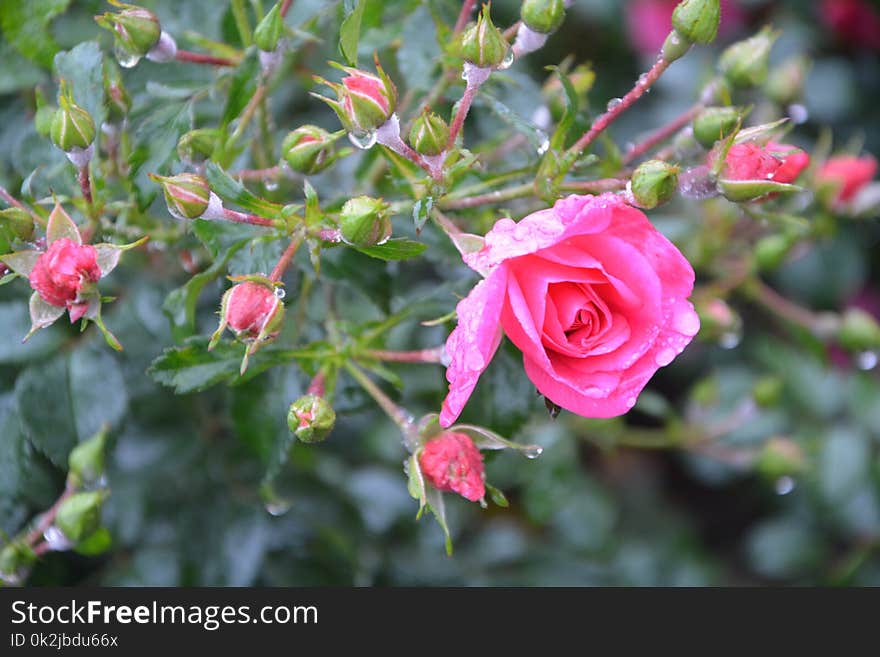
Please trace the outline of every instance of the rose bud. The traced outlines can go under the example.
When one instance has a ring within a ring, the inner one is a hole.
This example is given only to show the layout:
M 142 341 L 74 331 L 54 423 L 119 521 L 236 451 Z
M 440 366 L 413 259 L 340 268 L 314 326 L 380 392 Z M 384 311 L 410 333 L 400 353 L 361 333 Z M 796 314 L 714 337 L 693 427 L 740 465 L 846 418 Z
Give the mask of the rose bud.
M 716 298 L 701 300 L 695 304 L 701 322 L 700 337 L 709 340 L 714 340 L 725 334 L 736 334 L 741 330 L 742 321 L 738 314 L 722 299 Z
M 29 275 L 29 281 L 31 286 L 45 302 L 52 306 L 68 308 L 71 322 L 75 322 L 83 316 L 88 308 L 88 303 L 82 302 L 80 297 L 102 276 L 97 261 L 97 251 L 93 245 L 81 245 L 68 238 L 60 238 L 52 242 L 44 253 L 40 254 Z
M 109 12 L 94 18 L 98 25 L 112 32 L 118 60 L 120 64 L 128 68 L 135 65 L 139 59 L 148 54 L 159 41 L 161 34 L 161 28 L 157 16 L 152 12 L 142 7 L 121 3 L 111 0 L 111 4 L 119 7 L 123 10 L 115 14 Z
M 313 394 L 308 394 L 301 397 L 291 404 L 287 419 L 289 429 L 299 440 L 305 443 L 316 443 L 325 440 L 334 427 L 336 415 L 332 407 L 324 397 Z
M 820 10 L 822 20 L 836 35 L 840 41 L 851 47 L 856 46 L 880 51 L 880 13 L 875 4 L 865 0 L 822 0 Z
M 413 123 L 410 133 L 410 142 L 415 151 L 423 155 L 432 156 L 438 155 L 444 151 L 449 137 L 449 125 L 438 114 L 426 109 Z
M 751 87 L 763 84 L 767 76 L 769 52 L 779 33 L 773 31 L 769 28 L 764 28 L 757 35 L 729 46 L 722 54 L 719 63 L 719 70 L 734 87 Z
M 65 153 L 71 153 L 87 150 L 94 140 L 96 131 L 95 124 L 89 113 L 74 102 L 71 89 L 67 82 L 62 79 L 59 100 L 59 107 L 54 114 L 50 128 L 50 136 L 53 143 Z
M 556 31 L 561 25 L 565 17 L 565 5 L 563 0 L 524 0 L 521 6 L 520 13 L 523 23 L 533 31 L 542 34 L 550 34 Z
M 22 537 L 12 541 L 3 546 L 0 550 L 0 582 L 5 582 L 14 585 L 20 582 L 23 575 L 32 564 L 36 561 L 37 557 L 32 548 Z
M 73 486 L 78 487 L 84 483 L 97 481 L 101 476 L 104 470 L 104 452 L 107 436 L 106 430 L 102 430 L 87 440 L 76 445 L 70 453 L 68 460 L 68 480 Z
M 848 156 L 838 156 L 829 158 L 822 166 L 816 174 L 817 182 L 832 191 L 831 205 L 838 207 L 848 202 L 866 185 L 874 178 L 878 167 L 877 160 L 870 155 L 860 157 Z
M 769 142 L 765 147 L 751 142 L 732 145 L 727 153 L 719 179 L 719 186 L 726 199 L 737 202 L 755 200 L 777 192 L 797 191 L 791 184 L 809 164 L 810 158 L 808 154 L 797 147 Z M 710 153 L 710 167 L 716 154 Z
M 275 51 L 283 31 L 284 24 L 284 20 L 280 13 L 280 7 L 277 3 L 264 17 L 257 25 L 254 31 L 254 42 L 261 51 L 267 52 L 271 52 Z
M 484 5 L 476 23 L 463 32 L 460 43 L 460 54 L 464 60 L 480 68 L 490 68 L 499 66 L 505 59 L 509 50 L 509 44 L 499 29 L 495 27 L 490 18 L 488 5 Z
M 453 432 L 444 432 L 426 442 L 418 455 L 419 465 L 426 482 L 438 490 L 454 492 L 471 501 L 478 501 L 485 496 L 485 473 L 482 455 L 470 437 L 463 433 Z
M 151 179 L 160 184 L 163 190 L 168 210 L 174 217 L 182 219 L 193 219 L 201 217 L 207 211 L 211 198 L 211 189 L 205 177 L 196 174 L 185 173 L 167 177 L 150 174 Z
M 645 209 L 651 209 L 668 201 L 677 189 L 679 168 L 661 160 L 649 160 L 639 165 L 632 175 L 630 189 L 638 206 Z
M 739 124 L 742 114 L 740 109 L 736 107 L 709 107 L 701 111 L 692 122 L 692 130 L 694 136 L 700 144 L 706 148 L 710 148 L 718 141 L 731 135 Z
M 350 132 L 372 132 L 389 120 L 394 112 L 397 102 L 397 91 L 395 86 L 376 61 L 377 76 L 349 67 L 340 67 L 347 74 L 338 85 L 316 77 L 316 80 L 332 88 L 338 97 L 335 101 L 316 94 L 312 94 L 327 103 L 336 113 L 346 130 Z
M 389 205 L 382 200 L 366 196 L 361 196 L 347 200 L 340 212 L 340 233 L 344 242 L 357 247 L 365 247 L 378 245 L 387 241 L 392 234 L 392 223 L 388 213 Z
M 332 145 L 337 138 L 324 130 L 314 125 L 304 125 L 291 132 L 284 138 L 281 148 L 282 157 L 291 170 L 308 175 L 318 173 L 331 163 L 329 156 Z
M 265 277 L 255 275 L 231 279 L 238 282 L 223 295 L 220 312 L 221 320 L 209 343 L 208 350 L 212 350 L 219 341 L 225 329 L 230 328 L 239 340 L 248 344 L 241 366 L 240 373 L 244 374 L 247 368 L 248 358 L 262 345 L 273 340 L 279 333 L 283 322 L 285 306 L 275 293 L 276 285 Z
M 871 314 L 859 307 L 850 307 L 843 313 L 837 334 L 837 340 L 842 347 L 854 351 L 871 350 L 880 348 L 880 326 Z
M 14 206 L 0 211 L 0 237 L 4 237 L 9 241 L 16 239 L 27 241 L 33 236 L 34 228 L 34 220 L 28 212 L 20 208 Z
M 715 39 L 720 21 L 720 0 L 682 0 L 674 10 L 672 16 L 672 26 L 679 36 L 689 43 L 709 44 Z
M 189 131 L 183 134 L 178 141 L 177 148 L 177 153 L 181 159 L 190 162 L 199 162 L 209 158 L 214 153 L 215 149 L 219 142 L 220 130 L 213 128 L 202 128 Z
M 97 490 L 77 493 L 66 499 L 59 507 L 55 520 L 55 524 L 69 541 L 76 543 L 86 538 L 99 529 L 101 521 L 101 506 L 109 494 L 106 490 Z
M 788 59 L 780 65 L 770 70 L 768 77 L 764 85 L 764 90 L 771 99 L 781 105 L 789 105 L 802 97 L 805 78 L 809 67 L 809 62 L 805 57 L 795 56 Z

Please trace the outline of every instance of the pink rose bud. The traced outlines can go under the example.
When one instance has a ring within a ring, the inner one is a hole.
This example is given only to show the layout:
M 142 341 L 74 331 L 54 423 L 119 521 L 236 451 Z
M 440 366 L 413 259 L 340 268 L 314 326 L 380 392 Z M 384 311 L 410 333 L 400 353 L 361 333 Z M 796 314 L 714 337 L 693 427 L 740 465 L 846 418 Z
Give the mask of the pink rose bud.
M 478 501 L 485 496 L 484 470 L 483 457 L 470 437 L 465 434 L 456 432 L 445 432 L 426 442 L 419 456 L 419 463 L 426 482 L 441 491 L 452 491 L 471 501 Z
M 335 101 L 319 95 L 317 97 L 325 102 L 333 108 L 346 130 L 350 132 L 371 132 L 385 123 L 393 115 L 397 101 L 397 88 L 376 61 L 377 76 L 351 67 L 340 67 L 348 74 L 342 79 L 341 84 L 331 83 L 319 78 L 317 79 L 333 89 L 338 97 Z
M 273 289 L 263 284 L 247 281 L 236 285 L 229 291 L 225 306 L 225 318 L 228 325 L 240 338 L 256 338 L 263 330 L 277 328 L 283 309 L 283 304 L 274 293 Z
M 83 289 L 99 280 L 102 274 L 97 263 L 97 251 L 92 245 L 80 245 L 67 238 L 60 238 L 51 243 L 47 251 L 39 256 L 29 276 L 30 285 L 46 303 L 58 307 L 65 307 L 69 309 L 71 322 L 75 322 L 82 317 L 88 308 L 88 303 L 76 303 Z
M 823 0 L 820 9 L 820 14 L 823 21 L 837 36 L 841 42 L 848 44 L 880 51 L 880 11 L 865 0 Z
M 834 189 L 833 204 L 838 205 L 849 201 L 867 184 L 873 179 L 877 172 L 878 165 L 876 160 L 871 154 L 862 157 L 846 156 L 830 157 L 817 173 L 817 179 L 820 184 L 825 184 Z
M 806 152 L 794 146 L 770 142 L 764 146 L 750 142 L 733 145 L 728 151 L 723 169 L 719 178 L 719 185 L 726 198 L 735 201 L 744 201 L 767 197 L 775 192 L 786 191 L 785 185 L 793 183 L 804 169 L 809 165 L 810 157 Z M 715 155 L 710 153 L 710 167 Z

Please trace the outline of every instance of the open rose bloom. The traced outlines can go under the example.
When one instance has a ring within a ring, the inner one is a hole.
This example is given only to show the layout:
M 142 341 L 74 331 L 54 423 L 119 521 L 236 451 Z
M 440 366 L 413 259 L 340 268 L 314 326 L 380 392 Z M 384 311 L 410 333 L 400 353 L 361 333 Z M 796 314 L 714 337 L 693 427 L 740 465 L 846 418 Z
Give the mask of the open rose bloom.
M 517 223 L 509 219 L 499 220 L 487 235 L 481 250 L 464 255 L 465 262 L 485 277 L 457 307 L 458 325 L 445 344 L 451 359 L 447 372 L 449 391 L 440 416 L 440 424 L 449 427 L 461 413 L 480 376 L 488 366 L 504 333 L 522 351 L 525 373 L 543 395 L 556 404 L 582 416 L 601 418 L 622 415 L 634 406 L 637 396 L 658 368 L 670 364 L 699 330 L 699 319 L 688 299 L 694 284 L 694 270 L 674 245 L 653 227 L 644 214 L 611 193 L 599 196 L 568 196 L 549 209 L 536 212 Z

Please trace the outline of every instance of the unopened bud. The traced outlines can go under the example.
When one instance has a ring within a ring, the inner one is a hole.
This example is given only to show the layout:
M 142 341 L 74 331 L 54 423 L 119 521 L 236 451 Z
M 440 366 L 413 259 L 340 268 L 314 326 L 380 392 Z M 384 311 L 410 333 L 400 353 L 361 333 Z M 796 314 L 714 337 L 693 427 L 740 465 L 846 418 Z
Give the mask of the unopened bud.
M 6 236 L 8 240 L 17 239 L 25 241 L 30 239 L 33 235 L 34 231 L 34 220 L 28 212 L 20 208 L 14 206 L 0 211 L 0 235 Z
M 257 25 L 254 31 L 254 42 L 261 51 L 268 52 L 272 52 L 276 49 L 283 31 L 283 19 L 280 13 L 280 7 L 277 3 L 264 17 Z
M 425 110 L 414 122 L 410 132 L 410 142 L 413 148 L 420 154 L 430 156 L 438 155 L 444 151 L 449 137 L 449 127 L 445 120 L 431 110 Z
M 56 515 L 55 524 L 62 532 L 67 539 L 74 543 L 81 541 L 95 532 L 100 527 L 101 519 L 101 507 L 108 494 L 106 490 L 91 491 L 76 493 L 64 501 L 60 506 Z
M 492 24 L 488 5 L 484 5 L 476 24 L 468 28 L 463 34 L 461 40 L 461 55 L 464 60 L 480 68 L 489 68 L 498 66 L 504 61 L 509 49 L 509 44 L 499 29 Z
M 208 208 L 211 192 L 209 184 L 205 178 L 196 174 L 184 173 L 168 177 L 149 174 L 152 179 L 161 185 L 169 212 L 176 217 L 186 219 L 194 219 L 202 216 Z
M 471 501 L 478 501 L 485 496 L 485 473 L 482 454 L 469 436 L 463 433 L 449 431 L 442 433 L 426 442 L 418 456 L 419 465 L 426 482 L 438 490 L 455 492 Z
M 382 200 L 366 196 L 360 196 L 347 200 L 340 212 L 340 233 L 343 241 L 353 246 L 364 247 L 381 244 L 388 240 L 392 232 L 392 226 L 390 217 L 388 213 L 389 205 Z
M 757 35 L 729 46 L 722 54 L 719 63 L 719 70 L 734 87 L 751 87 L 763 84 L 767 76 L 769 54 L 773 44 L 778 36 L 769 27 L 763 29 Z
M 324 397 L 312 394 L 307 394 L 294 401 L 290 406 L 287 420 L 290 431 L 301 441 L 305 443 L 314 443 L 324 441 L 335 425 L 336 415 L 332 407 Z
M 94 121 L 88 112 L 74 102 L 71 89 L 66 81 L 62 80 L 59 101 L 59 107 L 54 114 L 50 128 L 50 136 L 54 144 L 63 151 L 68 152 L 78 149 L 86 150 L 94 140 L 96 130 Z
M 523 23 L 533 31 L 543 34 L 549 34 L 556 31 L 561 25 L 565 17 L 565 5 L 563 0 L 523 0 L 520 12 Z
M 260 276 L 251 276 L 233 286 L 224 294 L 221 305 L 221 323 L 211 342 L 212 348 L 227 326 L 233 331 L 238 339 L 246 342 L 251 341 L 266 342 L 277 336 L 283 322 L 285 309 L 283 303 L 275 292 L 276 288 L 271 281 Z
M 869 350 L 880 348 L 880 327 L 872 315 L 858 307 L 850 307 L 843 314 L 838 331 L 837 338 L 841 346 L 854 351 Z
M 335 137 L 323 129 L 313 125 L 304 125 L 289 133 L 282 142 L 281 151 L 284 160 L 293 171 L 309 175 L 320 172 L 331 162 L 329 156 Z
M 718 141 L 730 136 L 739 124 L 741 116 L 741 110 L 736 107 L 708 107 L 701 111 L 694 119 L 692 123 L 692 128 L 694 136 L 700 144 L 706 148 L 710 148 Z
M 131 57 L 140 58 L 144 56 L 156 45 L 160 38 L 161 30 L 158 18 L 154 13 L 142 7 L 114 2 L 110 2 L 123 10 L 116 13 L 108 13 L 94 17 L 98 25 L 112 32 L 117 50 L 121 51 Z
M 199 162 L 209 158 L 214 152 L 220 138 L 220 131 L 215 128 L 201 128 L 186 132 L 179 138 L 177 146 L 177 152 L 181 159 L 190 162 Z
M 31 547 L 24 540 L 18 539 L 6 544 L 0 551 L 0 581 L 16 580 L 19 573 L 31 566 L 36 560 L 36 555 Z
M 338 98 L 334 100 L 319 95 L 315 96 L 327 103 L 336 113 L 346 130 L 350 132 L 370 132 L 375 130 L 391 118 L 397 105 L 397 88 L 376 61 L 377 74 L 375 75 L 350 67 L 339 67 L 348 74 L 338 83 L 333 83 L 317 78 L 321 82 L 332 88 Z
M 672 24 L 675 30 L 690 43 L 709 44 L 715 39 L 720 21 L 720 0 L 683 0 L 675 8 L 672 15 Z
M 679 168 L 661 160 L 650 160 L 639 165 L 633 174 L 630 187 L 634 198 L 639 206 L 645 209 L 651 209 L 668 201 L 677 189 Z
M 793 56 L 770 71 L 763 89 L 771 99 L 781 105 L 787 105 L 795 102 L 802 97 L 804 84 L 809 66 L 809 60 L 802 56 Z
M 104 470 L 104 453 L 107 436 L 106 431 L 102 430 L 87 440 L 77 445 L 70 453 L 68 458 L 69 470 L 68 478 L 74 486 L 80 486 L 84 483 L 98 481 Z

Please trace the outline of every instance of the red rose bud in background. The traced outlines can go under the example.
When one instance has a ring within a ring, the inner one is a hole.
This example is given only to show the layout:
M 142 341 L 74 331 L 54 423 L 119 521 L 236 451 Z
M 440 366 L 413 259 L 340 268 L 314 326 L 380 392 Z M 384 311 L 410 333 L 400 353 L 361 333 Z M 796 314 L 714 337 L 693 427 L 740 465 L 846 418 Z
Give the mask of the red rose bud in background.
M 299 440 L 305 443 L 314 443 L 324 441 L 335 425 L 336 415 L 331 405 L 324 397 L 313 394 L 307 394 L 294 401 L 290 406 L 287 419 L 289 429 Z
M 837 36 L 839 41 L 844 44 L 876 50 L 880 50 L 880 11 L 875 5 L 865 0 L 822 0 L 820 7 L 820 16 L 822 20 Z
M 333 159 L 329 157 L 332 145 L 336 138 L 325 130 L 313 125 L 304 125 L 288 133 L 282 143 L 281 151 L 283 160 L 287 163 L 291 170 L 308 175 L 318 173 L 331 163 Z
M 794 146 L 770 142 L 763 146 L 752 142 L 731 145 L 728 151 L 718 181 L 719 187 L 726 198 L 736 202 L 755 200 L 777 192 L 797 190 L 791 185 L 809 164 L 810 158 L 806 152 Z M 713 152 L 709 157 L 710 167 L 716 164 L 717 153 Z
M 386 122 L 393 115 L 397 102 L 397 88 L 376 61 L 377 76 L 351 67 L 339 67 L 348 74 L 338 83 L 332 83 L 316 77 L 316 80 L 332 88 L 337 96 L 336 100 L 313 94 L 328 104 L 335 111 L 346 130 L 352 133 L 371 133 Z
M 419 464 L 426 482 L 438 490 L 454 492 L 471 501 L 478 501 L 485 496 L 485 473 L 482 455 L 470 437 L 465 434 L 456 432 L 444 432 L 426 442 L 418 456 Z
M 52 242 L 46 251 L 39 256 L 29 276 L 30 285 L 46 303 L 58 307 L 66 307 L 69 311 L 71 322 L 75 322 L 83 316 L 88 308 L 88 303 L 81 300 L 81 294 L 100 279 L 101 271 L 97 263 L 97 251 L 92 245 L 81 245 L 67 238 L 62 238 Z
M 848 156 L 838 156 L 829 158 L 822 166 L 816 174 L 816 179 L 820 186 L 825 187 L 831 191 L 830 203 L 834 207 L 838 208 L 845 205 L 855 197 L 857 193 L 869 183 L 876 175 L 878 166 L 877 161 L 873 156 L 867 155 L 862 157 Z

